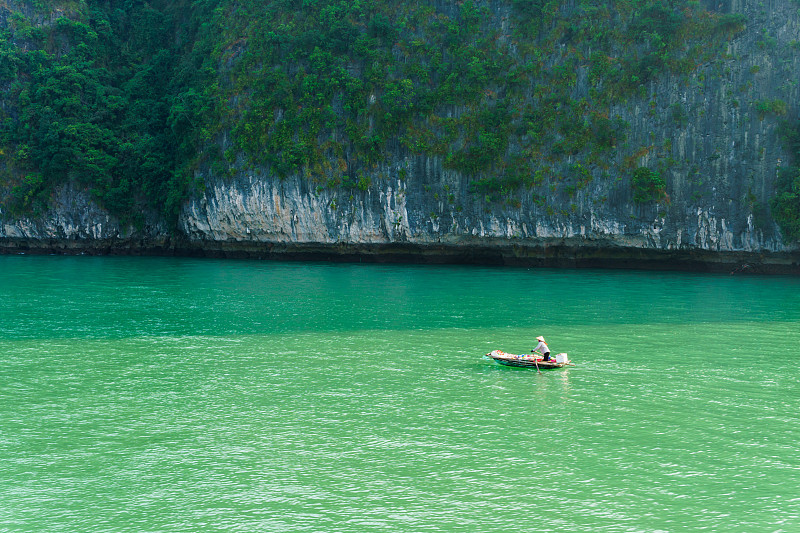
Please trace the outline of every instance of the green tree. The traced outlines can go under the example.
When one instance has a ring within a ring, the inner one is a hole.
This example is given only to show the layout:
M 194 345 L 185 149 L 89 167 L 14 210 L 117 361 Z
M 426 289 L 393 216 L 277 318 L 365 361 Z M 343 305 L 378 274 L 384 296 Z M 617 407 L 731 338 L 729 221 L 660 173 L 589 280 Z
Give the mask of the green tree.
M 638 204 L 653 202 L 659 203 L 667 200 L 666 184 L 657 172 L 651 170 L 645 167 L 639 167 L 634 171 L 632 181 L 633 201 Z

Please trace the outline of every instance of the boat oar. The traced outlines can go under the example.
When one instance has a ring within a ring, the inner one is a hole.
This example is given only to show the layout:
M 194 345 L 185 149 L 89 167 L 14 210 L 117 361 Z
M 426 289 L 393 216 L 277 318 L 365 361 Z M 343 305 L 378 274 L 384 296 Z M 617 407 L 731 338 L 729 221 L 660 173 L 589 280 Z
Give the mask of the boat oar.
M 537 373 L 541 373 L 541 372 L 538 365 L 538 360 L 536 356 L 539 353 L 533 350 L 532 349 L 532 353 L 534 358 L 535 365 L 537 369 Z

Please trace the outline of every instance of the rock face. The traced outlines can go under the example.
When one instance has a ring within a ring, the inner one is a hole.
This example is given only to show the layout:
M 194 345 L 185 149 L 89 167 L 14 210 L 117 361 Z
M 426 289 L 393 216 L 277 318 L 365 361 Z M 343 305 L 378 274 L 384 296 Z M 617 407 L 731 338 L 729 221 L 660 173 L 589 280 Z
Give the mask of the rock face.
M 800 54 L 796 53 L 800 27 L 797 5 L 793 0 L 775 0 L 768 5 L 734 0 L 729 9 L 748 16 L 748 29 L 729 44 L 726 58 L 705 66 L 687 80 L 662 77 L 646 85 L 646 97 L 633 99 L 611 111 L 630 124 L 626 144 L 638 148 L 637 167 L 666 162 L 662 175 L 667 185 L 668 203 L 637 204 L 633 201 L 629 174 L 594 179 L 572 194 L 553 189 L 543 204 L 533 194 L 517 194 L 515 202 L 490 201 L 469 190 L 469 179 L 442 166 L 442 159 L 398 152 L 383 166 L 372 171 L 368 188 L 322 188 L 297 175 L 280 179 L 264 171 L 241 169 L 225 179 L 200 170 L 205 188 L 184 205 L 176 232 L 152 216 L 142 228 L 125 227 L 90 201 L 88 194 L 65 187 L 58 191 L 50 211 L 34 218 L 15 219 L 0 211 L 0 250 L 11 251 L 39 250 L 132 253 L 184 253 L 265 257 L 357 257 L 378 260 L 493 261 L 518 264 L 642 266 L 795 272 L 800 270 L 800 248 L 784 242 L 768 211 L 777 173 L 790 159 L 777 134 L 781 119 L 796 120 L 800 98 Z M 758 101 L 777 100 L 788 103 L 787 116 L 759 115 Z M 575 91 L 587 90 L 579 83 Z
M 0 252 L 23 252 L 27 251 L 53 253 L 156 253 L 169 248 L 170 236 L 167 225 L 151 216 L 149 223 L 138 229 L 121 224 L 119 220 L 93 202 L 88 192 L 66 186 L 58 188 L 52 198 L 52 206 L 47 212 L 37 216 L 18 218 L 6 217 L 0 210 Z
M 531 200 L 519 206 L 501 208 L 475 200 L 458 177 L 440 168 L 434 160 L 420 158 L 405 165 L 407 179 L 386 168 L 384 173 L 394 176 L 373 183 L 369 190 L 308 190 L 307 183 L 298 178 L 276 179 L 251 174 L 225 183 L 208 180 L 204 194 L 194 198 L 184 209 L 180 226 L 190 249 L 263 256 L 272 253 L 332 256 L 352 254 L 426 260 L 487 261 L 514 264 L 624 266 L 725 269 L 749 265 L 749 269 L 787 271 L 798 261 L 794 249 L 783 244 L 776 230 L 769 234 L 755 227 L 753 213 L 737 219 L 737 213 L 719 213 L 714 205 L 686 205 L 679 219 L 671 205 L 670 214 L 658 213 L 658 206 L 640 207 L 629 205 L 616 212 L 612 206 L 596 206 L 588 189 L 581 192 L 579 208 L 567 215 L 551 214 Z M 430 176 L 430 184 L 420 180 L 418 176 Z

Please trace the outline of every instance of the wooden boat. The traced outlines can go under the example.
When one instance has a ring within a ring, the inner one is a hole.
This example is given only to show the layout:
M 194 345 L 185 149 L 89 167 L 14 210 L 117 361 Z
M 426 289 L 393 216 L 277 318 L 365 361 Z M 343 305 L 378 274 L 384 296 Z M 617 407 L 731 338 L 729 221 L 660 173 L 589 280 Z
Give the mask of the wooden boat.
M 566 353 L 556 354 L 563 357 L 563 362 L 558 362 L 555 355 L 548 361 L 544 361 L 542 357 L 538 355 L 529 354 L 525 355 L 508 354 L 500 350 L 495 350 L 485 355 L 489 358 L 502 365 L 520 367 L 537 368 L 541 370 L 559 368 L 575 365 L 568 360 Z

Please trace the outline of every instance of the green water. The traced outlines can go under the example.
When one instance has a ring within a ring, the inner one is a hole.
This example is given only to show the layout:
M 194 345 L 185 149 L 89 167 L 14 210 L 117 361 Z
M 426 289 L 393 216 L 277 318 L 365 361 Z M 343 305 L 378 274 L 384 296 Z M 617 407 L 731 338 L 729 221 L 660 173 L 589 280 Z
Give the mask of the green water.
M 255 532 L 800 531 L 800 278 L 738 277 L 669 273 L 252 262 L 176 259 L 0 256 L 0 532 Z M 529 351 L 536 335 L 545 335 L 553 350 L 568 352 L 576 367 L 546 372 L 501 367 L 481 357 L 490 350 Z

